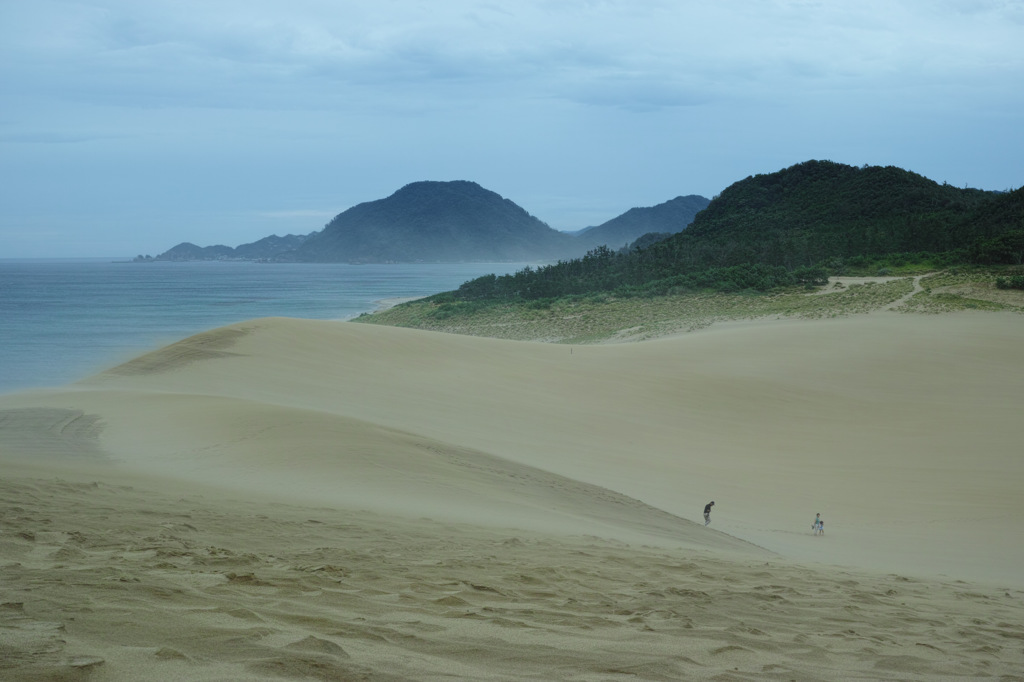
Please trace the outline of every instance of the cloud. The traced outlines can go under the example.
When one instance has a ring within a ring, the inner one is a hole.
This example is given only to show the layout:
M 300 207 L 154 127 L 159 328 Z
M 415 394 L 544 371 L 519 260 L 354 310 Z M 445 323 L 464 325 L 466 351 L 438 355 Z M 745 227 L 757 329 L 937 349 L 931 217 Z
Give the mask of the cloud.
M 559 92 L 559 96 L 578 103 L 592 106 L 620 108 L 636 112 L 654 111 L 667 108 L 699 106 L 710 102 L 716 96 L 707 89 L 697 88 L 688 88 L 681 84 L 649 78 L 640 78 L 625 74 L 597 76 L 586 81 L 566 84 Z
M 576 228 L 607 219 L 617 211 L 693 192 L 712 195 L 734 180 L 813 158 L 900 166 L 959 185 L 1020 186 L 1020 163 L 1009 151 L 1021 145 L 1024 69 L 1024 5 L 1021 0 L 692 0 L 452 0 L 430 3 L 420 0 L 14 0 L 0 3 L 0 90 L 5 94 L 0 133 L 0 179 L 6 186 L 0 229 L 23 230 L 24 219 L 78 226 L 87 213 L 97 231 L 118 222 L 133 239 L 160 228 L 176 232 L 159 243 L 181 241 L 183 225 L 215 242 L 240 243 L 265 236 L 252 231 L 286 223 L 301 231 L 337 211 L 276 210 L 279 206 L 349 206 L 385 196 L 407 182 L 424 179 L 470 179 L 501 192 L 559 227 Z M 159 248 L 141 242 L 130 251 Z
M 240 108 L 390 107 L 400 87 L 406 96 L 434 102 L 561 96 L 590 105 L 647 109 L 696 105 L 722 92 L 759 91 L 766 93 L 873 81 L 896 82 L 981 70 L 1021 72 L 1022 58 L 1017 42 L 1021 3 L 970 1 L 837 3 L 736 0 L 714 3 L 595 1 L 548 2 L 524 0 L 513 5 L 461 0 L 427 4 L 412 0 L 358 1 L 296 0 L 288 2 L 105 1 L 56 4 L 42 0 L 29 9 L 7 10 L 13 23 L 3 34 L 21 54 L 24 75 L 53 95 L 118 106 L 186 106 Z M 6 74 L 19 74 L 19 67 L 7 67 Z

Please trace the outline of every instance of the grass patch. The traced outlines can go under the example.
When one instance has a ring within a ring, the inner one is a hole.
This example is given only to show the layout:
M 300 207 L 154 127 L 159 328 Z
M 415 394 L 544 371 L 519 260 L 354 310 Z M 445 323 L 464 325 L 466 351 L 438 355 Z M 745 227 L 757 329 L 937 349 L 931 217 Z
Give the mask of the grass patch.
M 944 272 L 921 278 L 922 291 L 910 296 L 914 289 L 913 277 L 844 286 L 834 282 L 809 292 L 803 285 L 762 293 L 726 293 L 692 292 L 648 297 L 580 296 L 515 303 L 448 302 L 432 300 L 416 300 L 357 318 L 357 322 L 433 330 L 468 335 L 577 344 L 639 340 L 702 329 L 718 322 L 771 318 L 823 319 L 866 314 L 894 306 L 899 312 L 932 314 L 965 310 L 1024 312 L 1024 292 L 1009 292 L 1021 300 L 1017 306 L 1011 301 L 989 300 L 975 291 L 996 291 L 992 269 L 961 269 L 956 272 Z

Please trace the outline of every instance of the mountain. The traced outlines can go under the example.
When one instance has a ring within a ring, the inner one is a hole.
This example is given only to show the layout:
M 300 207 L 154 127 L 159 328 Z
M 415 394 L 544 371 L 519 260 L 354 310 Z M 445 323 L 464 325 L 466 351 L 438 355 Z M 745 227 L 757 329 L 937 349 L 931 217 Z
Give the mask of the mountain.
M 469 181 L 423 181 L 408 184 L 387 198 L 359 204 L 338 215 L 320 232 L 313 235 L 294 251 L 278 259 L 298 262 L 400 262 L 527 261 L 553 259 L 582 253 L 572 237 L 556 231 L 508 199 Z
M 294 235 L 290 234 L 283 237 L 272 235 L 251 243 L 241 245 L 235 248 L 235 257 L 252 260 L 271 260 L 284 253 L 297 249 L 311 237 L 313 233 L 303 235 Z
M 217 245 L 202 247 L 190 242 L 183 242 L 160 254 L 154 258 L 139 256 L 134 260 L 141 261 L 147 260 L 170 261 L 226 260 L 233 258 L 234 248 L 224 245 Z
M 184 242 L 153 258 L 146 256 L 138 256 L 135 261 L 192 261 L 215 260 L 271 260 L 283 253 L 293 251 L 302 245 L 310 235 L 288 235 L 282 236 L 272 235 L 251 243 L 240 245 L 234 248 L 223 245 L 201 247 L 189 242 Z
M 600 225 L 584 229 L 576 234 L 578 240 L 589 248 L 604 245 L 615 248 L 634 242 L 647 233 L 663 233 L 672 234 L 680 232 L 692 222 L 699 211 L 707 207 L 711 200 L 699 195 L 680 196 L 652 207 L 634 208 Z
M 681 196 L 653 207 L 633 209 L 600 225 L 570 233 L 554 230 L 510 200 L 471 181 L 424 181 L 411 183 L 386 198 L 357 205 L 337 215 L 321 231 L 303 235 L 272 236 L 233 248 L 222 245 L 202 247 L 186 241 L 155 257 L 138 256 L 135 261 L 258 260 L 282 262 L 428 262 L 542 261 L 578 257 L 598 245 L 646 244 L 684 229 L 709 201 L 697 195 Z
M 748 177 L 728 187 L 703 210 L 685 230 L 642 248 L 618 252 L 601 247 L 580 258 L 510 275 L 474 279 L 448 295 L 455 300 L 484 299 L 532 299 L 615 291 L 628 295 L 691 289 L 764 290 L 786 284 L 819 282 L 829 274 L 877 263 L 897 266 L 910 262 L 928 262 L 938 267 L 964 263 L 1021 265 L 1024 260 L 1024 188 L 1005 193 L 941 185 L 916 173 L 891 166 L 850 166 L 827 161 L 809 161 L 772 173 Z
M 851 166 L 828 161 L 809 161 L 772 173 L 749 177 L 726 188 L 685 232 L 657 245 L 674 254 L 672 259 L 695 266 L 719 266 L 753 262 L 790 267 L 806 266 L 833 260 L 894 253 L 930 252 L 939 253 L 965 248 L 972 242 L 993 237 L 1013 227 L 996 207 L 1013 204 L 1013 195 L 941 184 L 915 173 L 892 166 Z M 973 219 L 979 213 L 992 212 L 993 219 L 981 221 Z

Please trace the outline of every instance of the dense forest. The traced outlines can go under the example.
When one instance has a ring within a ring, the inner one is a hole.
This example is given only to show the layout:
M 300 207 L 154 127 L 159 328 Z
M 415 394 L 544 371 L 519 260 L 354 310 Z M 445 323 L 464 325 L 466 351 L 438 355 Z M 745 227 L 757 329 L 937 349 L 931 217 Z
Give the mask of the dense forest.
M 780 286 L 825 283 L 830 274 L 872 274 L 909 263 L 929 264 L 938 267 L 956 264 L 1021 264 L 1024 260 L 1024 188 L 1004 193 L 952 187 L 896 167 L 865 166 L 857 167 L 826 161 L 808 161 L 777 172 L 749 177 L 728 187 L 701 212 L 687 229 L 659 241 L 640 240 L 630 248 L 617 252 L 601 246 L 578 258 L 499 277 L 491 275 L 467 282 L 457 290 L 433 297 L 439 301 L 532 300 L 604 292 L 626 295 L 653 295 L 685 290 L 764 291 Z

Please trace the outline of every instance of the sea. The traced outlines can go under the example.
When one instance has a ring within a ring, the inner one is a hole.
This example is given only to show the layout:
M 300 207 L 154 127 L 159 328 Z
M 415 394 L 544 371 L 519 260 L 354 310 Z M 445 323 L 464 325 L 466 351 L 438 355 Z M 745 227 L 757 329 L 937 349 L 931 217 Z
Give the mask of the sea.
M 467 281 L 486 274 L 508 274 L 534 263 L 399 264 L 276 264 L 249 262 L 133 262 L 127 259 L 35 260 L 27 259 L 0 259 L 0 393 L 65 385 L 197 333 L 243 320 L 271 316 L 345 321 L 400 299 L 415 298 L 452 290 Z

